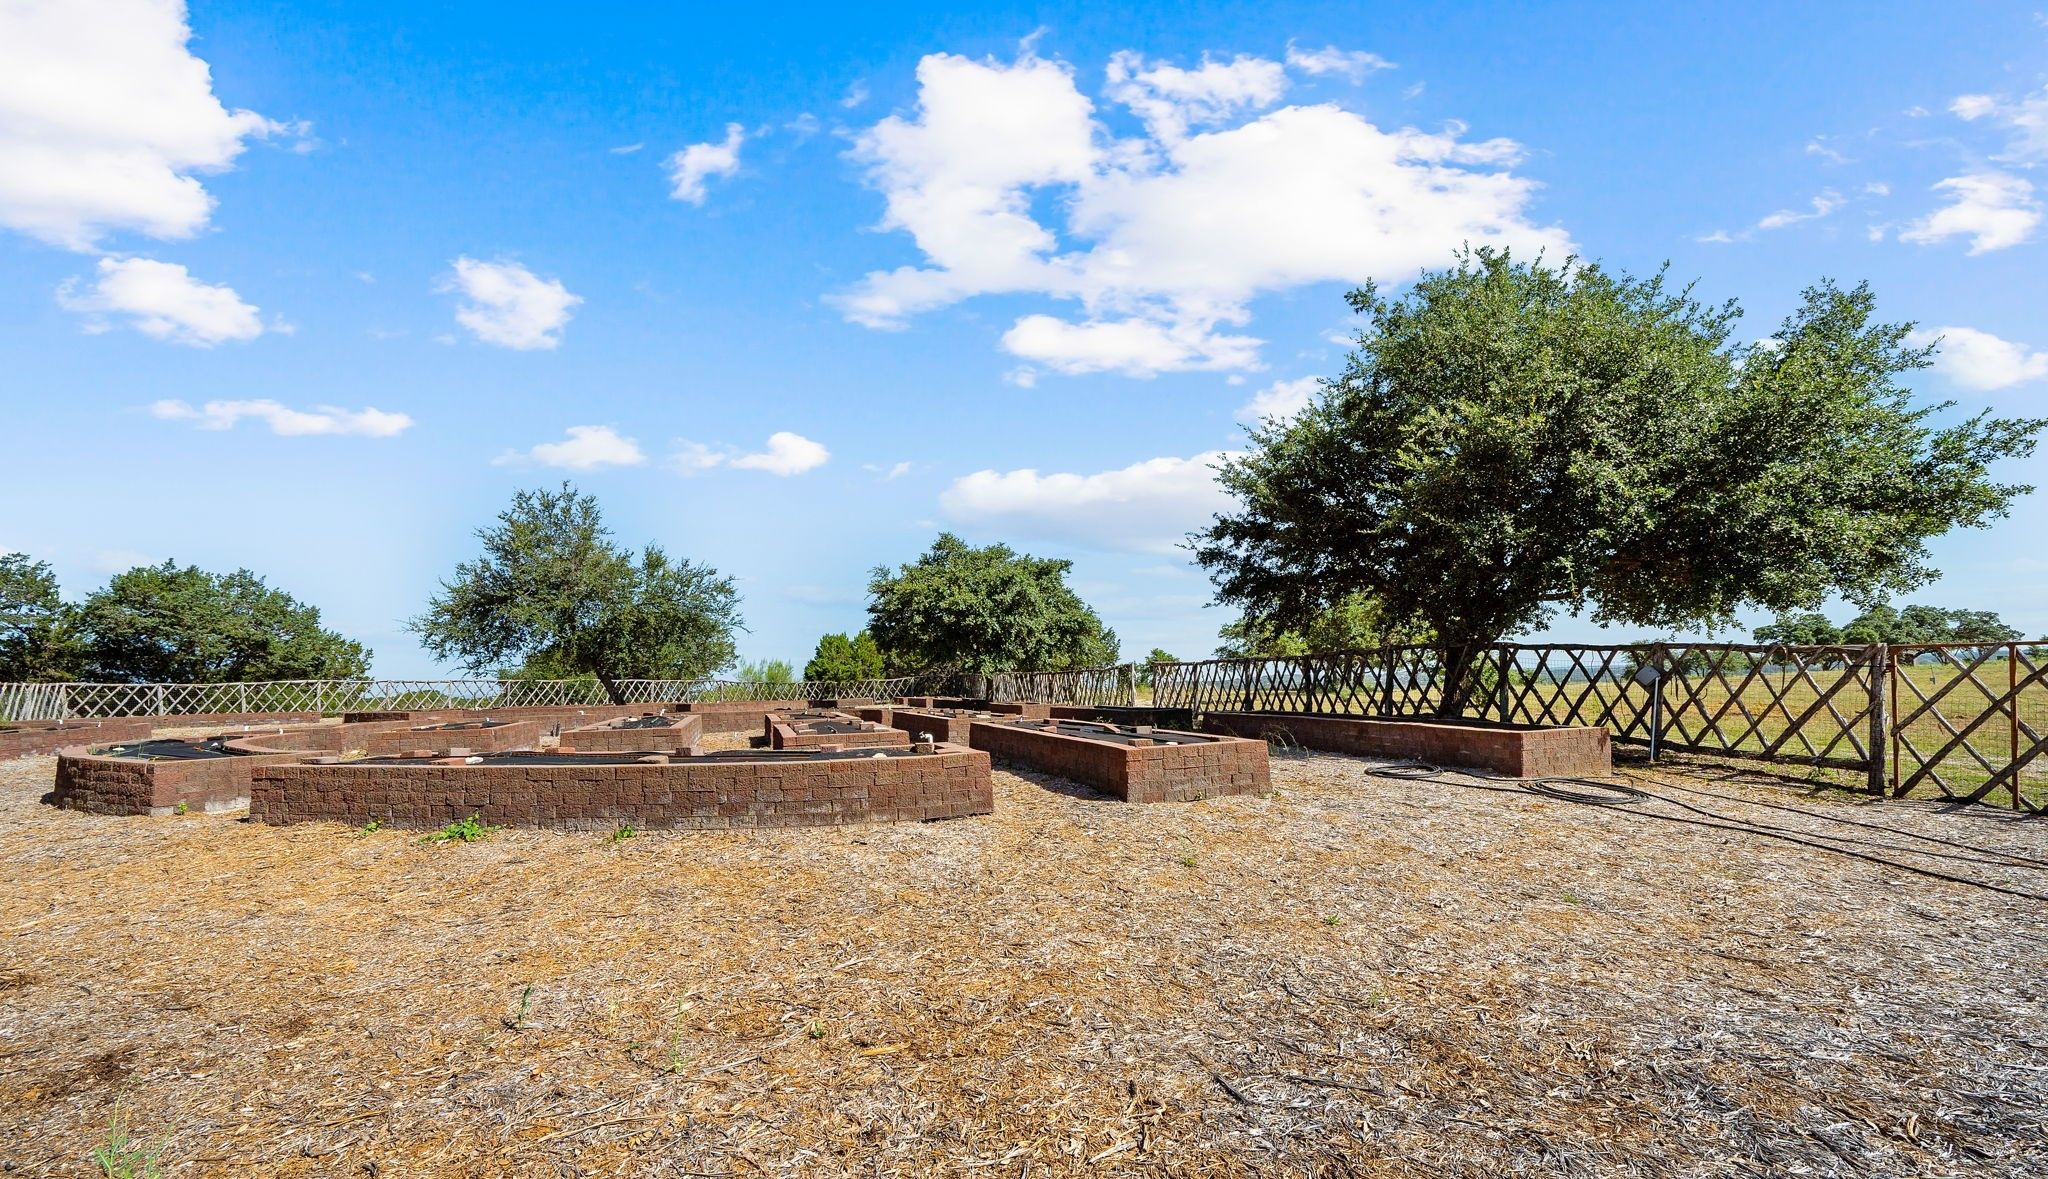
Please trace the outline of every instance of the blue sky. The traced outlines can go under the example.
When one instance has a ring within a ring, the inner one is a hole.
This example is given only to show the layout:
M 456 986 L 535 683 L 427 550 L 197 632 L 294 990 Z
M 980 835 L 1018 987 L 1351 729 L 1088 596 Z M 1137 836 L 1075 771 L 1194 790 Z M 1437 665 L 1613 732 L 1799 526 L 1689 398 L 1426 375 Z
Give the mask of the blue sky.
M 66 0 L 10 6 L 0 26 L 0 546 L 51 560 L 74 596 L 142 559 L 257 570 L 375 649 L 380 675 L 439 672 L 402 629 L 514 489 L 568 478 L 599 497 L 616 532 L 734 574 L 745 597 L 744 656 L 804 659 L 821 631 L 859 628 L 868 568 L 913 558 L 940 528 L 1075 560 L 1074 583 L 1120 632 L 1127 653 L 1206 654 L 1225 615 L 1173 543 L 1217 506 L 1205 457 L 1238 445 L 1251 406 L 1283 410 L 1343 359 L 1344 289 L 1367 277 L 1397 287 L 1468 240 L 1567 250 L 1640 272 L 1665 261 L 1712 299 L 1739 298 L 1762 338 L 1816 278 L 1873 282 L 1884 314 L 1944 331 L 1948 349 L 1919 385 L 1927 397 L 2038 415 L 2047 383 L 2048 23 L 2027 5 L 1754 5 L 1672 14 L 1630 5 L 1155 5 L 695 7 L 195 3 Z M 2048 514 L 2034 495 L 1998 526 L 1938 542 L 1943 579 L 1917 600 L 1997 610 L 2033 634 L 2048 634 Z M 2048 486 L 2048 456 L 2000 472 Z M 1551 633 L 1590 640 L 1596 628 L 1566 618 Z

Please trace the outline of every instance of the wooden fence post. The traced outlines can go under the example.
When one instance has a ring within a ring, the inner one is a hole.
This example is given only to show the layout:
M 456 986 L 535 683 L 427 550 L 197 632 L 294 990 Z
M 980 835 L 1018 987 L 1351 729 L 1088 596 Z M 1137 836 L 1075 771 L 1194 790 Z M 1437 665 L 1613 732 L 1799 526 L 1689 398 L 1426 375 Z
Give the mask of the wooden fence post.
M 1872 644 L 1869 656 L 1870 696 L 1868 748 L 1867 791 L 1874 796 L 1883 797 L 1888 791 L 1888 758 L 1891 735 L 1891 719 L 1889 670 L 1891 658 L 1890 648 L 1883 644 Z

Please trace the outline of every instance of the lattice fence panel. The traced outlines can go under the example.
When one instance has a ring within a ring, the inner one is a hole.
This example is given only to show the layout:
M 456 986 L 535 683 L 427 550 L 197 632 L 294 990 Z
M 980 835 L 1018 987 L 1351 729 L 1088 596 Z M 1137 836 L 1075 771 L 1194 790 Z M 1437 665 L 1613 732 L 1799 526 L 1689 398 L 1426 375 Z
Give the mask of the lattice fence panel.
M 989 677 L 988 695 L 991 700 L 1006 702 L 1025 701 L 1091 707 L 1129 706 L 1136 704 L 1137 670 L 1135 663 L 1114 666 L 1033 673 L 998 673 Z
M 1930 793 L 1962 801 L 1990 801 L 2036 813 L 2048 813 L 2048 687 L 2048 652 L 2038 645 L 2009 643 L 1972 646 L 1944 644 L 1893 648 L 1892 794 Z
M 1443 681 L 1440 656 L 1429 647 L 1411 646 L 1340 654 L 1261 659 L 1232 659 L 1153 665 L 1153 696 L 1156 707 L 1208 711 L 1260 711 L 1336 715 L 1410 716 L 1434 714 L 1441 700 Z
M 33 683 L 0 683 L 0 722 L 62 720 L 67 714 L 62 685 Z

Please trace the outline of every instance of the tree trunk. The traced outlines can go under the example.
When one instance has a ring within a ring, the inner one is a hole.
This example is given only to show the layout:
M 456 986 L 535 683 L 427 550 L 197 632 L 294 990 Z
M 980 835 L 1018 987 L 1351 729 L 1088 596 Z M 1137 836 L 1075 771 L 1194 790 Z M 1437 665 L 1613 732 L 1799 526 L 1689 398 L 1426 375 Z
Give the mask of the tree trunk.
M 611 704 L 620 705 L 627 703 L 613 678 L 603 671 L 596 671 L 594 674 L 607 694 Z
M 1440 673 L 1443 684 L 1436 715 L 1440 718 L 1457 718 L 1463 716 L 1465 707 L 1477 685 L 1474 673 L 1480 654 L 1491 644 L 1469 641 L 1445 644 L 1440 651 Z

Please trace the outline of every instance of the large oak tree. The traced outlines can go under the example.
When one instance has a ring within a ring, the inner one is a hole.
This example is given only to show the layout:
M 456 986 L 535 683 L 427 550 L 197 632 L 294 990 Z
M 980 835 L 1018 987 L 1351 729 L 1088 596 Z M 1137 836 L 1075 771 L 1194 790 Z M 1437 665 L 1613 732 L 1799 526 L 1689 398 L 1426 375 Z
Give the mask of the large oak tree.
M 1489 643 L 1539 627 L 1558 612 L 1662 630 L 1730 626 L 1737 608 L 1810 609 L 1835 592 L 1868 607 L 1933 579 L 1926 541 L 1958 526 L 1983 526 L 2029 488 L 1992 479 L 1993 463 L 2030 454 L 2043 421 L 1977 415 L 1955 419 L 1948 404 L 1915 405 L 1899 378 L 1928 364 L 1932 350 L 1907 343 L 1912 325 L 1877 322 L 1869 289 L 1817 284 L 1768 341 L 1738 342 L 1736 305 L 1708 306 L 1657 276 L 1641 280 L 1569 259 L 1556 267 L 1481 248 L 1393 299 L 1369 285 L 1347 296 L 1366 323 L 1346 367 L 1298 417 L 1255 428 L 1247 454 L 1223 464 L 1218 477 L 1240 505 L 1193 539 L 1220 597 L 1260 625 L 1296 630 L 1356 594 L 1373 600 L 1386 627 L 1426 626 L 1445 653 L 1445 712 L 1463 708 L 1472 663 Z
M 705 566 L 671 558 L 652 543 L 637 555 L 613 543 L 596 501 L 564 482 L 559 490 L 520 490 L 495 524 L 476 533 L 485 550 L 478 560 L 461 563 L 423 615 L 407 623 L 430 652 L 471 672 L 487 674 L 521 660 L 527 673 L 595 676 L 614 702 L 625 702 L 616 681 L 627 678 L 695 679 L 724 668 L 735 660 L 734 632 L 741 627 L 737 594 L 730 579 Z

